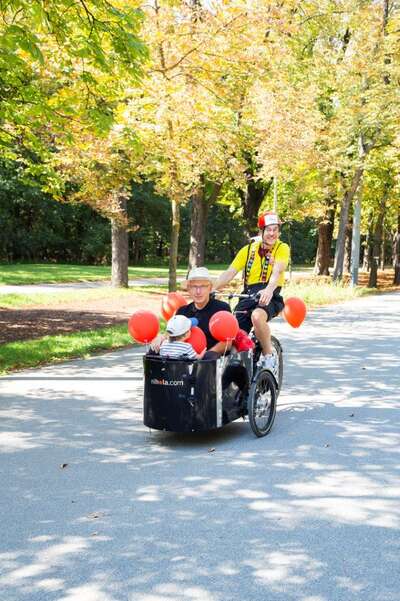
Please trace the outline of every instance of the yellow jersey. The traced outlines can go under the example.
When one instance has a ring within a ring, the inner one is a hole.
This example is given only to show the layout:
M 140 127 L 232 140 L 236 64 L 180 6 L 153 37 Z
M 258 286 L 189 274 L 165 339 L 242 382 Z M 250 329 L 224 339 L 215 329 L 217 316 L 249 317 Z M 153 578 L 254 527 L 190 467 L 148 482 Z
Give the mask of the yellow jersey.
M 261 245 L 261 241 L 254 242 L 247 245 L 240 249 L 230 266 L 238 272 L 245 270 L 247 275 L 246 282 L 249 285 L 263 282 L 267 285 L 272 272 L 273 266 L 275 262 L 280 262 L 284 263 L 286 268 L 288 264 L 290 256 L 290 247 L 285 243 L 277 240 L 271 250 L 271 254 L 269 262 L 265 257 L 261 258 L 258 252 Z M 285 274 L 282 270 L 276 286 L 283 286 L 285 278 Z

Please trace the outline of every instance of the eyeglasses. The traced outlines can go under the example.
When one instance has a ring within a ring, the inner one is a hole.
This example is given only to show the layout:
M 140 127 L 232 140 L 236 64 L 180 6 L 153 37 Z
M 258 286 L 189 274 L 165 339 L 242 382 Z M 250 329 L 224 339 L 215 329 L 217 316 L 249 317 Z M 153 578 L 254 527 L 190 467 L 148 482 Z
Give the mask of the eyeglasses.
M 196 289 L 201 291 L 206 289 L 209 288 L 210 284 L 202 285 L 190 284 L 189 287 L 189 289 Z

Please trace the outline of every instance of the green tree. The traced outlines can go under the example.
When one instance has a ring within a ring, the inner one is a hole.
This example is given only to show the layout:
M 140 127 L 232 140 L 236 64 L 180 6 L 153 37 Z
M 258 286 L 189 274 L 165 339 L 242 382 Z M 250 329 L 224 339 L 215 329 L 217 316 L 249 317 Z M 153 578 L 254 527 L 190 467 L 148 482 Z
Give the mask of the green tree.
M 23 177 L 24 169 L 18 162 L 1 160 L 0 165 L 0 229 L 2 233 L 0 240 L 0 261 L 16 262 L 21 261 L 52 261 L 83 263 L 102 263 L 110 260 L 110 233 L 107 221 L 87 206 L 58 202 L 41 190 L 38 182 L 30 181 L 26 182 Z
M 4 153 L 12 156 L 21 155 L 27 160 L 32 158 L 32 153 L 46 153 L 54 131 L 64 130 L 72 119 L 85 118 L 101 129 L 108 127 L 112 120 L 113 104 L 124 86 L 128 75 L 137 81 L 141 61 L 145 54 L 145 49 L 138 36 L 142 15 L 136 3 L 127 4 L 114 0 L 8 0 L 0 2 L 0 142 Z

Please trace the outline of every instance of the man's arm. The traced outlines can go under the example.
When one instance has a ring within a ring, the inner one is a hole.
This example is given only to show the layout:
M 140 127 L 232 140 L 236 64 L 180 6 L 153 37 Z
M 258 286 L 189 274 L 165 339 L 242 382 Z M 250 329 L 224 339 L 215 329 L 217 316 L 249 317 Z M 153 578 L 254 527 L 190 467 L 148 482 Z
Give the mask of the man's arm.
M 213 290 L 218 290 L 225 287 L 237 274 L 238 272 L 237 270 L 231 267 L 224 272 L 219 276 L 213 287 Z
M 286 267 L 286 262 L 275 262 L 270 278 L 269 282 L 265 289 L 260 292 L 259 304 L 264 305 L 268 305 L 272 298 L 274 292 L 277 287 L 277 284 L 279 277 Z
M 167 335 L 161 334 L 160 332 L 150 343 L 150 347 L 153 351 L 158 352 L 160 351 L 161 343 L 168 339 Z
M 224 354 L 226 350 L 230 350 L 230 349 L 232 345 L 232 341 L 227 341 L 229 342 L 219 342 L 208 350 L 211 351 L 219 353 L 220 355 Z

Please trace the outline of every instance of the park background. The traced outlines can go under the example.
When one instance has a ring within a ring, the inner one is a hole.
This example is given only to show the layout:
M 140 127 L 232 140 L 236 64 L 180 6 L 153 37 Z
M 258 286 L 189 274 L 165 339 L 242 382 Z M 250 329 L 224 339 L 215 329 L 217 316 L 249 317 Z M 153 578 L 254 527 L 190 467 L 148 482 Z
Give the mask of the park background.
M 399 121 L 400 5 L 395 1 L 316 1 L 275 3 L 264 0 L 219 2 L 156 0 L 150 3 L 95 0 L 15 1 L 1 4 L 0 47 L 1 82 L 0 111 L 0 285 L 110 279 L 113 287 L 55 293 L 4 289 L 0 299 L 1 338 L 0 369 L 6 370 L 127 344 L 126 317 L 136 306 L 160 307 L 160 295 L 175 288 L 190 266 L 207 264 L 218 274 L 256 231 L 257 214 L 263 210 L 277 209 L 283 221 L 282 237 L 292 248 L 292 270 L 301 270 L 304 278 L 291 281 L 286 294 L 298 294 L 310 307 L 400 285 Z M 166 276 L 168 281 L 145 287 L 136 279 Z

